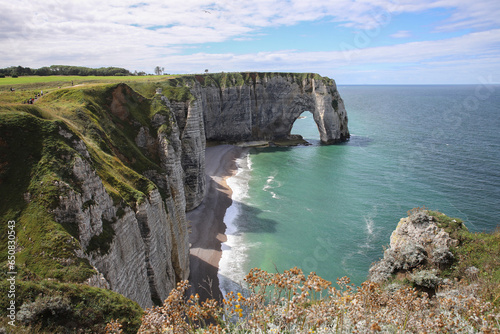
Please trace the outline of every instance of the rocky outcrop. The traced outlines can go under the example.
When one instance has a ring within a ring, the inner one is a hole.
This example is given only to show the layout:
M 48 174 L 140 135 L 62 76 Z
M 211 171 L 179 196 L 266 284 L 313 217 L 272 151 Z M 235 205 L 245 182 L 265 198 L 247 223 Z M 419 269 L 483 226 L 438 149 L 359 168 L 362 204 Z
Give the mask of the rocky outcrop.
M 369 271 L 369 280 L 376 282 L 381 282 L 390 278 L 392 274 L 399 272 L 408 272 L 415 268 L 425 265 L 438 268 L 443 265 L 447 264 L 453 260 L 453 255 L 450 251 L 450 247 L 455 245 L 459 242 L 451 237 L 444 229 L 439 227 L 434 217 L 428 214 L 425 210 L 414 212 L 408 217 L 401 219 L 390 237 L 390 247 L 385 250 L 383 258 L 372 266 Z
M 201 104 L 207 140 L 226 142 L 234 142 L 268 140 L 285 140 L 290 138 L 290 132 L 296 119 L 305 111 L 311 112 L 318 127 L 322 143 L 330 144 L 347 140 L 349 136 L 346 110 L 333 80 L 315 75 L 282 74 L 278 73 L 245 73 L 250 78 L 242 83 L 230 82 L 221 83 L 219 79 L 215 79 L 209 75 L 198 77 L 191 90 L 197 102 Z

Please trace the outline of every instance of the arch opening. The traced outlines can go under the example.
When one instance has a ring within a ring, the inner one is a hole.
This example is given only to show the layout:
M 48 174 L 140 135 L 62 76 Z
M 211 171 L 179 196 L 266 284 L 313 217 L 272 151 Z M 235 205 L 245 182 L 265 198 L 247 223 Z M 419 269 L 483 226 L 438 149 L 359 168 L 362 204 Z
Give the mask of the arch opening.
M 315 144 L 320 142 L 320 134 L 319 129 L 314 119 L 312 112 L 308 111 L 303 111 L 295 120 L 292 124 L 289 134 L 289 138 L 296 140 L 302 140 L 307 145 Z

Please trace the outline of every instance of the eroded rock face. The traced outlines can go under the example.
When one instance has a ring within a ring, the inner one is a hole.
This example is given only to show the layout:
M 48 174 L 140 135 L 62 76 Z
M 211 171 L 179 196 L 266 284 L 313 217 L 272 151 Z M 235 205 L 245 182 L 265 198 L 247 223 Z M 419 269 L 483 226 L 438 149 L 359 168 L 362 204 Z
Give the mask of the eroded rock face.
M 401 271 L 408 271 L 421 265 L 429 263 L 438 266 L 447 263 L 453 259 L 453 255 L 449 250 L 450 246 L 456 245 L 457 241 L 451 238 L 448 233 L 441 228 L 437 226 L 435 219 L 424 211 L 420 211 L 400 220 L 396 228 L 391 235 L 390 240 L 390 247 L 385 250 L 383 259 L 373 265 L 370 269 L 369 279 L 375 282 L 381 282 L 387 280 L 394 273 Z
M 329 81 L 311 78 L 307 78 L 299 81 L 292 75 L 282 75 L 273 75 L 255 76 L 253 83 L 226 87 L 219 87 L 215 84 L 202 86 L 199 82 L 195 83 L 191 90 L 202 109 L 206 136 L 207 140 L 226 142 L 235 142 L 265 140 L 278 140 L 289 139 L 290 132 L 296 119 L 305 111 L 311 111 L 320 133 L 321 141 L 328 144 L 344 141 L 350 137 L 347 125 L 347 116 L 344 105 L 333 80 Z
M 196 100 L 195 101 L 179 102 L 170 101 L 163 95 L 162 100 L 171 111 L 176 120 L 173 123 L 175 133 L 172 138 L 176 143 L 177 158 L 181 165 L 183 174 L 182 179 L 184 185 L 185 203 L 186 211 L 190 211 L 200 205 L 205 194 L 205 148 L 206 144 L 205 135 L 205 130 L 203 120 L 203 112 L 200 101 Z
M 74 161 L 73 173 L 75 180 L 81 182 L 82 193 L 74 191 L 67 184 L 60 182 L 61 193 L 66 193 L 60 199 L 60 204 L 54 213 L 57 222 L 77 225 L 81 250 L 77 255 L 87 259 L 99 273 L 89 280 L 89 284 L 101 287 L 107 287 L 137 302 L 143 307 L 151 307 L 154 301 L 160 301 L 166 298 L 178 279 L 186 279 L 189 275 L 187 230 L 184 214 L 178 216 L 175 201 L 171 198 L 164 201 L 157 190 L 153 190 L 145 201 L 137 206 L 135 210 L 129 207 L 121 208 L 114 205 L 112 200 L 105 190 L 103 183 L 87 161 L 78 157 Z M 103 224 L 111 221 L 114 234 L 107 251 L 96 250 L 87 251 L 91 239 L 103 233 Z
M 447 232 L 437 226 L 433 217 L 424 212 L 419 212 L 408 217 L 401 219 L 396 228 L 391 235 L 390 242 L 390 249 L 397 251 L 411 244 L 418 244 L 426 248 L 432 247 L 431 249 L 451 246 L 454 242 Z
M 187 279 L 189 275 L 189 246 L 186 216 L 186 198 L 184 190 L 185 178 L 182 163 L 183 148 L 180 131 L 173 115 L 165 116 L 158 115 L 152 122 L 158 133 L 153 137 L 148 127 L 141 127 L 135 140 L 137 146 L 148 152 L 155 150 L 161 162 L 162 171 L 147 171 L 143 173 L 158 186 L 146 194 L 146 198 L 132 206 L 123 203 L 115 203 L 107 192 L 102 181 L 92 166 L 91 158 L 83 142 L 75 140 L 72 147 L 80 154 L 73 159 L 71 181 L 79 187 L 73 187 L 63 181 L 58 183 L 60 190 L 59 205 L 54 211 L 55 220 L 77 231 L 81 248 L 77 255 L 88 260 L 98 273 L 86 283 L 103 288 L 109 288 L 135 301 L 142 307 L 146 308 L 165 299 L 178 281 Z M 111 226 L 113 233 L 107 237 L 104 244 L 102 239 L 97 238 L 106 231 L 106 223 Z M 71 133 L 65 132 L 60 134 L 69 139 L 78 137 Z M 121 94 L 113 94 L 113 98 L 125 101 Z M 168 123 L 167 130 L 158 130 L 161 126 Z M 162 199 L 159 188 L 166 194 Z M 118 104 L 113 101 L 112 104 L 116 110 Z M 124 87 L 117 88 L 122 92 Z

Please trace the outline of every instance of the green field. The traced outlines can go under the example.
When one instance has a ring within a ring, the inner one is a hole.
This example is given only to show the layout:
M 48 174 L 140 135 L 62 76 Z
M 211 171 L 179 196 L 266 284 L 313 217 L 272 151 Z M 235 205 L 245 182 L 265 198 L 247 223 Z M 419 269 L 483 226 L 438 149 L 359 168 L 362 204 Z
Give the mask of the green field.
M 21 76 L 17 78 L 8 77 L 0 78 L 0 104 L 18 104 L 43 91 L 44 95 L 60 88 L 68 88 L 74 86 L 115 83 L 156 82 L 162 81 L 166 79 L 176 77 L 176 75 L 166 75 L 156 76 L 151 75 L 147 76 Z M 13 87 L 14 91 L 9 90 Z
M 5 86 L 10 86 L 7 89 L 21 85 L 29 85 L 43 83 L 45 84 L 50 83 L 60 83 L 64 85 L 71 85 L 72 81 L 75 85 L 79 84 L 92 83 L 106 83 L 138 81 L 157 81 L 174 76 L 170 75 L 155 76 L 149 75 L 151 76 L 22 76 L 15 78 L 10 77 L 0 78 L 0 89 L 5 89 Z

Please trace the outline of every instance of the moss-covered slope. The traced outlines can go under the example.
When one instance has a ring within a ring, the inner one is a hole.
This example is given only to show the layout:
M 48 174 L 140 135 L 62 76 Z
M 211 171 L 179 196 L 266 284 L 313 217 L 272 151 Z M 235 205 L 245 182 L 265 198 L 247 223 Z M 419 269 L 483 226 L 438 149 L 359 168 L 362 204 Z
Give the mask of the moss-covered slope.
M 76 157 L 88 161 L 101 179 L 116 205 L 133 207 L 142 201 L 156 185 L 141 174 L 148 170 L 161 171 L 156 150 L 140 149 L 134 141 L 141 128 L 147 128 L 153 135 L 157 131 L 151 124 L 151 118 L 158 113 L 170 118 L 169 110 L 155 98 L 148 100 L 123 84 L 116 84 L 57 90 L 45 96 L 34 105 L 13 104 L 0 106 L 0 229 L 7 231 L 7 221 L 16 221 L 16 278 L 18 285 L 16 298 L 19 308 L 23 304 L 55 296 L 69 298 L 72 321 L 76 324 L 84 324 L 89 321 L 87 312 L 94 314 L 96 327 L 89 332 L 94 332 L 113 316 L 128 318 L 131 326 L 136 329 L 141 312 L 136 303 L 126 299 L 111 291 L 95 289 L 81 283 L 96 273 L 88 261 L 76 255 L 81 248 L 78 238 L 78 228 L 73 224 L 60 225 L 54 218 L 54 210 L 58 205 L 63 183 L 79 194 L 81 185 L 71 176 Z M 104 231 L 92 241 L 87 251 L 97 250 L 109 244 L 113 236 L 112 229 L 104 227 Z M 0 260 L 5 269 L 7 257 L 7 233 L 0 233 Z M 113 299 L 113 312 L 97 315 L 105 309 L 91 305 L 110 305 L 107 299 Z M 1 293 L 2 314 L 6 311 L 7 294 Z M 51 320 L 44 319 L 42 325 L 52 325 Z M 168 122 L 160 131 L 168 131 Z M 2 290 L 7 289 L 7 284 L 1 284 Z M 56 282 L 69 282 L 63 286 Z M 46 280 L 55 280 L 50 285 Z

